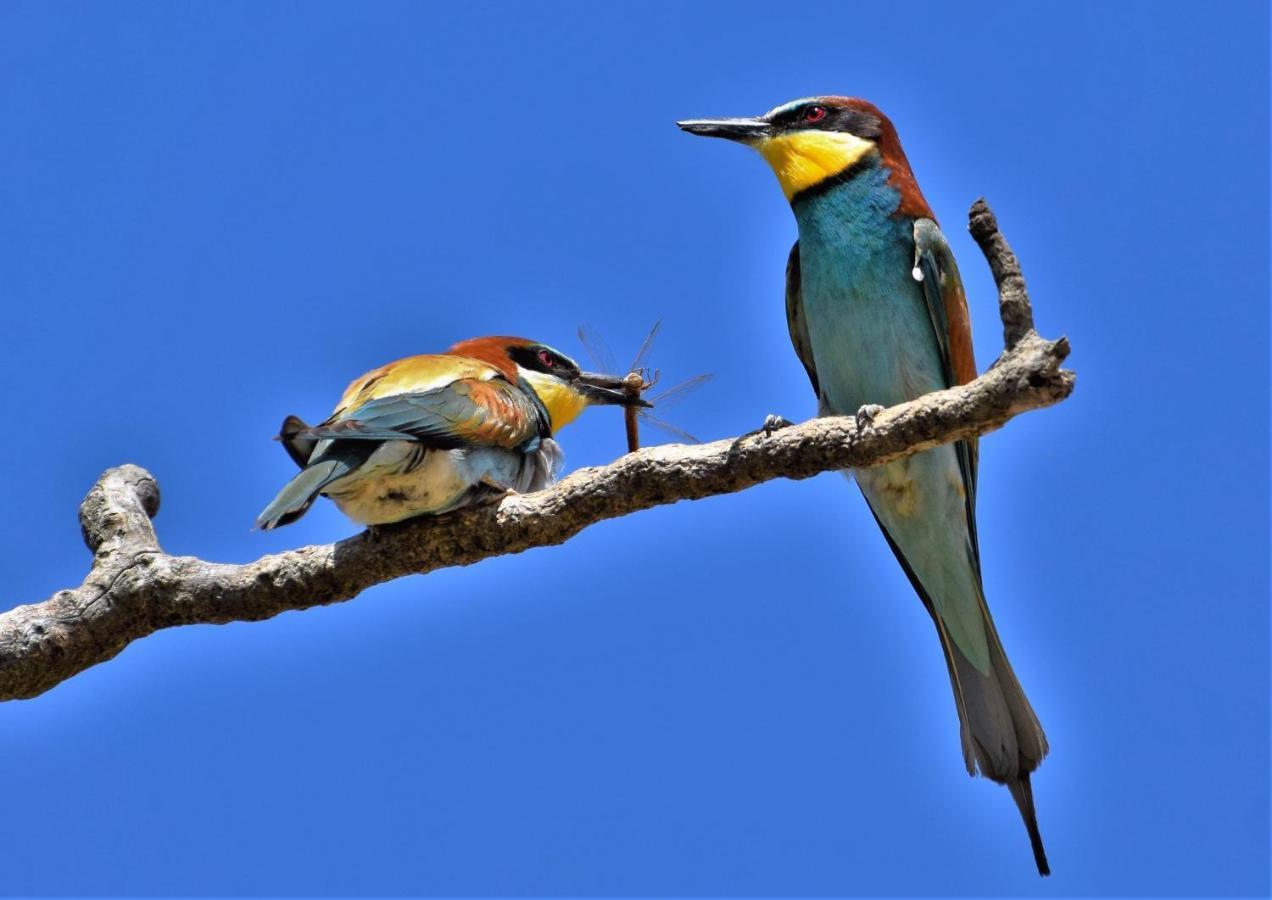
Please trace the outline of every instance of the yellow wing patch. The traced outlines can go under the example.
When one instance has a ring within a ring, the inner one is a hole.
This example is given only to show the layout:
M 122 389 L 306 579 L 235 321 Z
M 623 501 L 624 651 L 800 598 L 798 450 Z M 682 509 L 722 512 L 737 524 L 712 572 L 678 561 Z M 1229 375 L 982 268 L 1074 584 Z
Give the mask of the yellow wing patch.
M 470 358 L 450 355 L 437 354 L 416 356 L 394 361 L 364 374 L 349 385 L 333 413 L 333 418 L 377 398 L 405 393 L 419 393 L 440 388 L 460 379 L 487 381 L 500 375 L 499 371 L 492 366 Z
M 877 146 L 872 142 L 848 133 L 812 130 L 785 133 L 756 143 L 756 147 L 773 169 L 788 201 L 800 192 L 842 172 Z

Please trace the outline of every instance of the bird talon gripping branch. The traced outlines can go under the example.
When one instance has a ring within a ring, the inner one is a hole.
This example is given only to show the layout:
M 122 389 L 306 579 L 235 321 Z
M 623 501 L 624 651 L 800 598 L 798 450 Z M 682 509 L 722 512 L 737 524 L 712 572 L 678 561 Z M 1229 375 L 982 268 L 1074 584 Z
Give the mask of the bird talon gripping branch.
M 883 411 L 884 407 L 878 404 L 865 404 L 858 409 L 855 415 L 856 426 L 858 431 L 863 431 L 873 426 L 877 415 Z
M 761 427 L 757 433 L 762 433 L 767 437 L 772 436 L 773 433 L 784 428 L 792 427 L 795 424 L 781 415 L 773 414 L 768 414 L 764 420 Z

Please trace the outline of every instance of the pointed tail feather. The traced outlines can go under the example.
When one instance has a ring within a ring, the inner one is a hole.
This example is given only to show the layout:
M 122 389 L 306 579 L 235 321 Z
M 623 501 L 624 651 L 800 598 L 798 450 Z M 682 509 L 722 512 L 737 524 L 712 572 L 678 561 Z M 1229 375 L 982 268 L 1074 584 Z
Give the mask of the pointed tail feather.
M 353 467 L 348 461 L 339 459 L 325 459 L 307 467 L 295 476 L 279 493 L 257 518 L 256 527 L 261 530 L 270 530 L 297 520 L 307 511 L 324 487 L 348 473 Z
M 1007 784 L 1027 828 L 1038 872 L 1043 877 L 1051 874 L 1044 846 L 1037 822 L 1029 773 L 1022 772 L 1018 780 Z

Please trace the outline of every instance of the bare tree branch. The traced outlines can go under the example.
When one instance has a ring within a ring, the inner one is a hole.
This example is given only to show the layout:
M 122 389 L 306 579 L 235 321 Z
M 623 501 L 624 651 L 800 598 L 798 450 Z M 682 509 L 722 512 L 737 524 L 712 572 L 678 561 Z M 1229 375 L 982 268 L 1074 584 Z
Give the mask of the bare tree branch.
M 768 433 L 761 432 L 695 446 L 667 445 L 638 450 L 604 467 L 580 469 L 550 488 L 534 494 L 508 496 L 498 503 L 369 530 L 335 544 L 305 547 L 237 566 L 169 555 L 161 550 L 152 522 L 159 509 L 159 487 L 149 472 L 130 464 L 104 472 L 82 503 L 79 514 L 85 542 L 94 554 L 93 565 L 81 586 L 0 614 L 0 699 L 31 698 L 91 666 L 112 658 L 131 642 L 164 628 L 185 624 L 261 620 L 285 611 L 348 600 L 370 586 L 401 577 L 566 541 L 591 524 L 660 505 L 739 491 L 774 478 L 806 478 L 828 470 L 879 465 L 940 444 L 992 431 L 1020 412 L 1054 404 L 1073 392 L 1074 374 L 1059 367 L 1069 350 L 1067 340 L 1046 341 L 1034 333 L 1030 304 L 1018 263 L 982 199 L 971 210 L 971 230 L 989 262 L 998 288 L 1007 349 L 990 370 L 967 385 L 933 393 L 883 411 L 861 430 L 850 417 L 821 418 Z
M 1034 330 L 1033 314 L 1023 275 L 1017 258 L 999 231 L 996 218 L 983 197 L 972 204 L 969 214 L 969 230 L 988 261 L 998 289 L 1005 348 L 1009 351 Z

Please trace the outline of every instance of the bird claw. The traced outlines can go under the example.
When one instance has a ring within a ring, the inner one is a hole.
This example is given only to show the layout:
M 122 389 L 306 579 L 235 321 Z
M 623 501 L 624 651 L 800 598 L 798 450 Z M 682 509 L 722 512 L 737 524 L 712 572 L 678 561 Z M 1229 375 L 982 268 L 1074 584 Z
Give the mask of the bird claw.
M 859 408 L 855 416 L 856 426 L 858 431 L 863 431 L 873 426 L 876 416 L 885 409 L 882 405 L 874 404 L 865 404 Z
M 487 475 L 480 482 L 481 490 L 477 492 L 471 501 L 471 505 L 496 505 L 502 502 L 505 498 L 519 493 L 511 486 L 504 484 Z
M 791 427 L 794 423 L 782 416 L 774 414 L 768 414 L 757 433 L 762 433 L 767 437 L 771 436 L 774 432 L 786 428 Z

